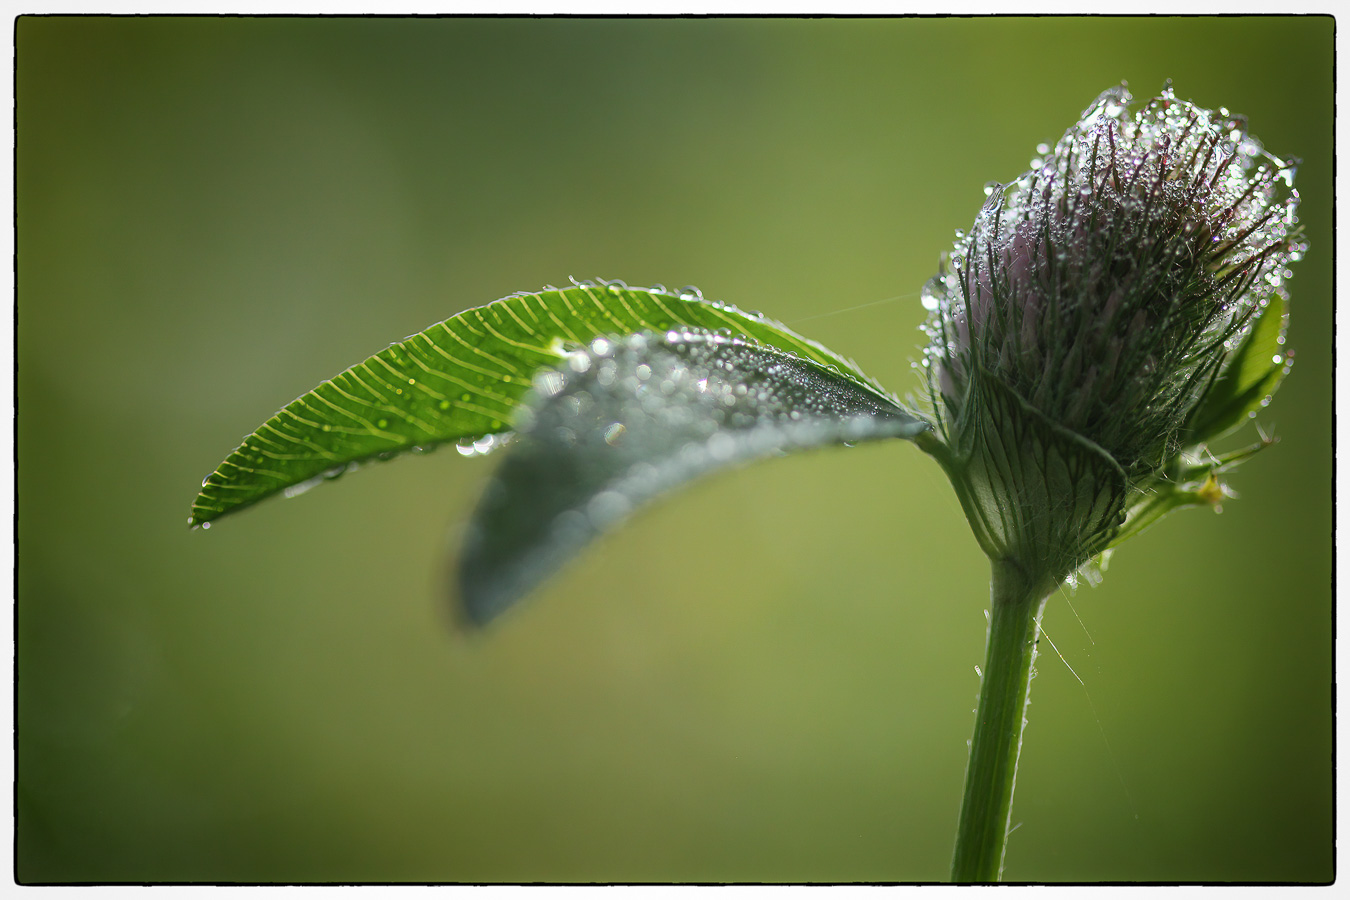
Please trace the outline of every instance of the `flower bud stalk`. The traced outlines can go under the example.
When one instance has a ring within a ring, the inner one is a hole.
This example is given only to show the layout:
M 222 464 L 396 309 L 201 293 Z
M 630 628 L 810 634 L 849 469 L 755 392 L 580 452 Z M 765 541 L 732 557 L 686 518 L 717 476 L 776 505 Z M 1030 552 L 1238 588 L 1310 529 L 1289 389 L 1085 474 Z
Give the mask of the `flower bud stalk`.
M 990 612 L 986 654 L 975 728 L 972 739 L 952 868 L 953 883 L 996 882 L 1001 876 L 1010 822 L 1013 794 L 1041 618 L 1051 585 L 1029 579 L 1017 565 L 1007 560 L 992 561 Z

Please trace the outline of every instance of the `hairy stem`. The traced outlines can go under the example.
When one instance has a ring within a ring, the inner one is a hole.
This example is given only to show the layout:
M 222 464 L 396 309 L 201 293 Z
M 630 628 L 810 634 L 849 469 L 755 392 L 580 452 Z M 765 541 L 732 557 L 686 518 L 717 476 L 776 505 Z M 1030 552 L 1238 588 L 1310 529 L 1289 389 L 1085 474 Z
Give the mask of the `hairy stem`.
M 1010 561 L 995 560 L 992 565 L 990 623 L 975 727 L 970 752 L 952 870 L 953 882 L 996 882 L 1001 878 L 1016 774 L 1042 611 L 1049 593 L 1045 582 L 1029 578 Z

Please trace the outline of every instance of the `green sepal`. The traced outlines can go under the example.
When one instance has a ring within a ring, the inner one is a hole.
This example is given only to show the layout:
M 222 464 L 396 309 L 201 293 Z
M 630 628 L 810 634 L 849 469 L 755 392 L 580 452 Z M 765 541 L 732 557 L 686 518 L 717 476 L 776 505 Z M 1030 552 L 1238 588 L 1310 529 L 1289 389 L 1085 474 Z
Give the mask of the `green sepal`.
M 1272 294 L 1265 308 L 1253 324 L 1250 330 L 1192 412 L 1185 427 L 1183 446 L 1196 446 L 1224 436 L 1245 423 L 1273 394 L 1289 370 L 1292 355 L 1281 352 L 1288 321 L 1284 301 L 1280 294 Z
M 537 370 L 556 365 L 565 353 L 600 337 L 691 328 L 745 337 L 819 364 L 846 381 L 888 400 L 894 399 L 849 360 L 763 316 L 704 299 L 696 289 L 630 288 L 620 282 L 581 282 L 572 287 L 517 294 L 463 312 L 389 347 L 295 399 L 257 428 L 203 482 L 188 523 L 200 527 L 284 490 L 291 494 L 341 474 L 364 460 L 383 459 L 453 441 L 473 440 L 506 431 Z
M 1112 548 L 1145 530 L 1168 513 L 1180 508 L 1206 506 L 1218 509 L 1222 502 L 1236 496 L 1217 476 L 1233 469 L 1277 441 L 1263 436 L 1258 443 L 1218 456 L 1211 456 L 1201 463 L 1190 463 L 1179 457 L 1169 469 L 1139 488 L 1127 512 L 1125 521 L 1107 546 Z
M 993 560 L 1010 560 L 1021 566 L 1028 577 L 1049 578 L 1053 586 L 1107 546 L 1123 519 L 1129 483 L 1126 473 L 1111 455 L 1093 442 L 1054 423 L 994 375 L 980 367 L 962 414 L 962 444 L 945 464 L 979 544 Z

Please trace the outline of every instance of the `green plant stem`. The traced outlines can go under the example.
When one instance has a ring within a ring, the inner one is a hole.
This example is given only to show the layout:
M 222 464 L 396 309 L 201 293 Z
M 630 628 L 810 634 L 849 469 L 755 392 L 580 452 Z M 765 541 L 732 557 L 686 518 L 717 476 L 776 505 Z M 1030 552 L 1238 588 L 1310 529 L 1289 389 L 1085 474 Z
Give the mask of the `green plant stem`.
M 1020 568 L 1007 561 L 995 560 L 992 566 L 990 624 L 975 727 L 970 752 L 952 870 L 953 882 L 997 882 L 1001 877 L 1030 682 L 1042 614 L 1050 589 L 1045 582 L 1027 578 Z

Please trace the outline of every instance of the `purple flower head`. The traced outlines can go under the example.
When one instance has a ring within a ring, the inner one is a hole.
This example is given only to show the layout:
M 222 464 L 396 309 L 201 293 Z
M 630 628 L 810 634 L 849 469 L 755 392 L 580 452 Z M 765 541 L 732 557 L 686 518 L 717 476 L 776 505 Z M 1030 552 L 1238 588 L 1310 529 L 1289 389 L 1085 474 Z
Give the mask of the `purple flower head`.
M 1272 157 L 1246 132 L 1245 121 L 1223 109 L 1210 111 L 1176 99 L 1169 86 L 1132 114 L 1124 86 L 1105 91 L 1053 147 L 1041 146 L 1030 170 L 1008 186 L 994 186 L 968 235 L 959 234 L 956 247 L 923 292 L 932 343 L 926 354 L 932 401 L 950 442 L 956 442 L 978 416 L 980 379 L 994 379 L 1048 420 L 1104 449 L 1131 478 L 1155 470 L 1177 451 L 1186 419 L 1230 350 L 1273 295 L 1283 296 L 1288 263 L 1301 257 L 1292 164 Z

